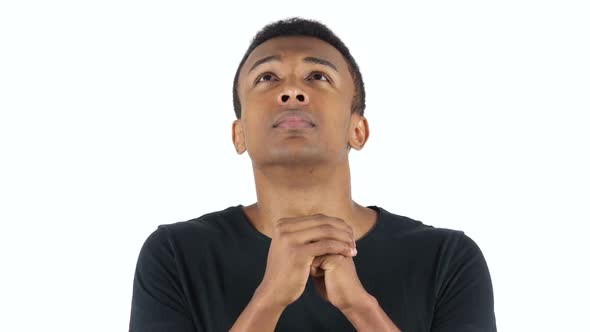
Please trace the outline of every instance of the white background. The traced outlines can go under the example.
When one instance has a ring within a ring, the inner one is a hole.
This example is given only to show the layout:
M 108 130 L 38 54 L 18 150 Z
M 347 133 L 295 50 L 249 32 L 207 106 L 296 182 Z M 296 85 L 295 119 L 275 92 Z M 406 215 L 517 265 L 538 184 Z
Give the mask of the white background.
M 0 279 L 0 331 L 127 331 L 135 265 L 143 241 L 160 224 L 186 220 L 233 205 L 254 203 L 255 193 L 249 157 L 236 155 L 231 140 L 233 74 L 254 33 L 275 19 L 297 16 L 321 20 L 337 33 L 349 47 L 365 78 L 371 136 L 364 150 L 351 152 L 353 198 L 362 205 L 377 205 L 435 226 L 462 230 L 479 244 L 488 262 L 494 285 L 497 323 L 500 331 L 587 331 L 589 266 L 587 224 L 590 220 L 589 135 L 590 87 L 590 12 L 583 1 L 492 1 L 396 2 L 379 5 L 362 2 L 252 2 L 207 4 L 195 1 L 3 1 L 0 5 Z

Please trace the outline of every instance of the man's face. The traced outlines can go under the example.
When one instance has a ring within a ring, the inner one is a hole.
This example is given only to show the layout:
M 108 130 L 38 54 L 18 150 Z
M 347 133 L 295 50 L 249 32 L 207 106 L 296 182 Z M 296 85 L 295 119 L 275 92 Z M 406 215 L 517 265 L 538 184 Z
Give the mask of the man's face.
M 366 131 L 361 147 L 368 136 L 368 129 L 364 117 L 350 113 L 354 91 L 354 84 L 345 59 L 333 46 L 319 39 L 308 37 L 278 37 L 267 41 L 257 47 L 249 56 L 241 69 L 238 84 L 238 93 L 242 107 L 240 120 L 235 120 L 233 128 L 234 143 L 239 154 L 247 150 L 254 164 L 283 164 L 287 165 L 316 164 L 320 162 L 339 162 L 347 158 L 347 144 L 357 148 L 358 122 L 361 121 L 361 130 Z

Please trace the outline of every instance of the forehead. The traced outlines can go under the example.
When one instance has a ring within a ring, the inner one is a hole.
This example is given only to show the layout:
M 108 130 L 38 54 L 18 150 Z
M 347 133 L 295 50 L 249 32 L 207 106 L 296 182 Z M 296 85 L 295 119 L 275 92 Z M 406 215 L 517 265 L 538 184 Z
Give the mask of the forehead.
M 295 57 L 314 56 L 319 57 L 334 63 L 339 68 L 346 68 L 347 64 L 345 59 L 336 48 L 320 39 L 312 37 L 291 36 L 285 37 L 278 37 L 268 40 L 261 44 L 253 50 L 246 60 L 242 69 L 247 71 L 256 61 L 264 57 L 272 55 L 279 55 L 284 58 Z

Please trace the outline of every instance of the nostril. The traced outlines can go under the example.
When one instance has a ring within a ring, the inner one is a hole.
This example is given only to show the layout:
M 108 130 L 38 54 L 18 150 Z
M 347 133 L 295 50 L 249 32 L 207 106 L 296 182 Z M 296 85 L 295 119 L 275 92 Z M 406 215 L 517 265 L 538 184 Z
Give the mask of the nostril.
M 304 96 L 302 95 L 297 95 L 297 97 L 296 97 L 298 101 L 303 102 L 304 100 Z
M 287 95 L 283 95 L 281 98 L 282 102 L 286 102 L 289 98 L 289 96 Z

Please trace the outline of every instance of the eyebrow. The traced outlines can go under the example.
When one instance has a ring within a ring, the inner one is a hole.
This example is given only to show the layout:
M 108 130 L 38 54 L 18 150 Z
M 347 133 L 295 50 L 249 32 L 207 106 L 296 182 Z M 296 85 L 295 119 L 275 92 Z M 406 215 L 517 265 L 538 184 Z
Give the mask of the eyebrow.
M 315 57 L 307 57 L 303 59 L 303 61 L 309 63 L 313 63 L 322 65 L 330 67 L 336 71 L 337 73 L 338 71 L 338 70 L 335 65 L 330 62 L 327 60 Z
M 307 57 L 303 59 L 304 62 L 318 64 L 330 67 L 334 69 L 337 73 L 338 71 L 337 67 L 334 64 L 327 60 L 321 58 L 315 57 Z M 273 61 L 282 61 L 282 59 L 280 55 L 271 55 L 258 60 L 253 64 L 248 73 L 252 72 L 255 68 L 262 64 Z

